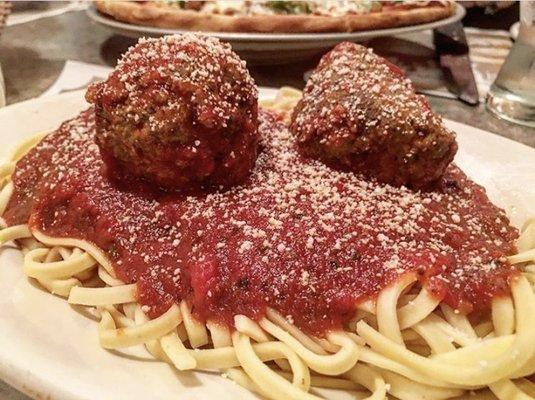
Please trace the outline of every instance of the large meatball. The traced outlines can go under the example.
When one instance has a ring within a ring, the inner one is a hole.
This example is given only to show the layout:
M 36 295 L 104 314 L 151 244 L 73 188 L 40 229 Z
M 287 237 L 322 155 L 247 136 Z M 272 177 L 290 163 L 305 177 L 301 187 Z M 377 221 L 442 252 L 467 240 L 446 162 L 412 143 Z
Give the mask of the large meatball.
M 352 43 L 341 43 L 324 56 L 307 83 L 302 98 L 294 110 L 290 128 L 296 136 L 299 149 L 304 155 L 320 159 L 333 166 L 354 171 L 394 185 L 406 185 L 417 189 L 427 187 L 440 178 L 457 151 L 455 135 L 445 127 L 440 117 L 432 112 L 426 99 L 416 94 L 413 86 L 400 69 L 366 48 Z
M 219 43 L 218 39 L 192 34 L 154 39 L 142 39 L 124 55 L 106 81 L 92 85 L 86 95 L 87 100 L 95 105 L 97 142 L 106 161 L 120 176 L 133 175 L 153 182 L 162 188 L 183 190 L 212 186 L 230 186 L 243 182 L 247 177 L 256 159 L 258 138 L 257 129 L 257 89 L 242 60 L 233 52 L 228 44 Z

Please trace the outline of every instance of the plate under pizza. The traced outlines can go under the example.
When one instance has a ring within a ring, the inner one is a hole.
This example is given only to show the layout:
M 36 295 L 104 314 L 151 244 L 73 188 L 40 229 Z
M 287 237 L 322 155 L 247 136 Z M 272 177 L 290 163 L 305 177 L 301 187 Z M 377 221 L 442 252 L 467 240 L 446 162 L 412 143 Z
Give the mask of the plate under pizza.
M 526 398 L 533 395 L 533 265 L 535 239 L 532 149 L 479 130 L 449 121 L 446 128 L 396 67 L 360 46 L 344 43 L 323 59 L 303 93 L 286 87 L 274 93 L 261 88 L 257 130 L 256 125 L 256 87 L 236 55 L 213 39 L 189 35 L 144 41 L 128 52 L 107 81 L 91 86 L 85 97 L 94 105 L 48 136 L 43 133 L 87 106 L 79 92 L 17 105 L 1 111 L 0 120 L 10 133 L 2 139 L 16 148 L 1 168 L 2 247 L 0 377 L 31 396 L 73 399 L 106 398 L 212 398 L 249 398 L 255 393 L 268 398 L 386 398 L 456 398 L 460 396 L 507 399 L 510 393 Z M 411 148 L 404 158 L 397 157 L 409 137 Z M 459 153 L 449 166 L 458 147 L 451 129 L 458 133 Z M 371 94 L 371 100 L 358 97 L 359 89 Z M 145 125 L 160 135 L 145 136 Z M 360 130 L 360 141 L 346 142 Z M 323 102 L 329 95 L 337 96 L 335 103 Z M 205 89 L 186 95 L 197 85 Z M 357 114 L 345 120 L 347 109 Z M 403 112 L 409 125 L 400 124 Z M 196 69 L 189 69 L 194 54 Z
M 455 4 L 450 14 L 435 20 L 389 27 L 384 26 L 349 32 L 342 31 L 320 32 L 296 32 L 292 31 L 287 33 L 250 31 L 214 31 L 207 28 L 201 30 L 206 34 L 215 36 L 232 44 L 234 50 L 236 51 L 248 61 L 257 64 L 272 64 L 296 62 L 306 57 L 310 57 L 326 51 L 337 43 L 345 40 L 359 42 L 375 37 L 390 36 L 431 29 L 450 24 L 463 19 L 466 10 L 459 4 Z M 156 37 L 168 34 L 184 33 L 188 30 L 175 26 L 162 27 L 152 24 L 150 20 L 143 23 L 136 22 L 130 19 L 121 18 L 117 19 L 101 12 L 92 4 L 87 11 L 88 16 L 94 21 L 119 34 L 135 38 L 143 36 Z

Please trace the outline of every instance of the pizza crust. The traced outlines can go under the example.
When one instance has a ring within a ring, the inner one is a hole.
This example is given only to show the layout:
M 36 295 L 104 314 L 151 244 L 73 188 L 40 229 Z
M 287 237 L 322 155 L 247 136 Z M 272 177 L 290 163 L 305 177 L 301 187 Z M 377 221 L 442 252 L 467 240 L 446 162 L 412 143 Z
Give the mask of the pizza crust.
M 391 10 L 363 15 L 351 16 L 347 16 L 347 32 L 352 32 L 368 30 L 393 28 L 421 24 L 431 22 L 447 18 L 455 13 L 455 4 L 449 3 L 443 7 L 435 5 L 430 7 L 407 9 L 409 10 Z
M 419 24 L 443 19 L 452 15 L 455 10 L 455 4 L 451 3 L 408 9 L 397 10 L 393 9 L 365 14 L 338 16 L 334 17 L 315 15 L 272 15 L 232 16 L 206 13 L 169 7 L 160 7 L 150 3 L 140 3 L 132 1 L 94 1 L 96 8 L 102 13 L 110 16 L 120 21 L 133 24 L 153 27 L 199 31 L 226 32 L 252 32 L 275 33 L 350 32 L 388 28 Z

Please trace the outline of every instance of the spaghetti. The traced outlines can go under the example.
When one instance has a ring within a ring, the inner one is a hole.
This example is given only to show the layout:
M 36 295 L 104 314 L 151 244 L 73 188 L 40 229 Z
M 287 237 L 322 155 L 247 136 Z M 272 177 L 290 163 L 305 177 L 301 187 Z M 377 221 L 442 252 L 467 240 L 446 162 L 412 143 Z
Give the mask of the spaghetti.
M 22 165 L 17 163 L 41 141 L 42 136 L 27 140 L 17 149 L 9 162 L 0 167 L 0 214 L 7 218 L 1 220 L 0 243 L 16 240 L 24 251 L 24 273 L 51 292 L 67 298 L 70 303 L 97 307 L 101 317 L 98 332 L 102 348 L 116 349 L 143 344 L 155 358 L 172 364 L 179 370 L 218 370 L 248 389 L 272 399 L 316 399 L 314 388 L 319 387 L 356 391 L 368 399 L 383 399 L 387 396 L 407 400 L 416 398 L 443 399 L 465 396 L 472 398 L 527 399 L 535 397 L 535 385 L 528 378 L 535 373 L 535 293 L 535 220 L 526 223 L 517 242 L 518 253 L 507 258 L 516 270 L 484 264 L 485 276 L 500 277 L 500 271 L 505 271 L 510 287 L 505 288 L 499 283 L 478 293 L 490 301 L 490 311 L 470 297 L 453 296 L 444 285 L 438 290 L 416 270 L 400 269 L 404 264 L 396 264 L 391 280 L 383 280 L 375 295 L 362 296 L 351 309 L 354 314 L 325 320 L 317 316 L 306 321 L 282 303 L 269 304 L 263 312 L 238 308 L 231 321 L 217 319 L 208 306 L 202 314 L 195 293 L 176 301 L 149 302 L 146 296 L 147 287 L 127 279 L 110 249 L 74 234 L 69 236 L 54 235 L 53 223 L 48 225 L 32 213 L 29 222 L 23 223 L 14 216 L 21 201 L 19 182 L 13 176 Z M 283 88 L 275 101 L 266 102 L 263 106 L 284 113 L 288 113 L 299 97 L 299 92 Z M 66 129 L 79 139 L 83 133 L 71 123 Z M 475 309 L 480 312 L 461 313 L 453 304 Z M 40 149 L 47 149 L 51 161 L 56 151 L 45 143 Z M 304 290 L 312 290 L 305 274 L 295 279 L 307 283 Z M 33 209 L 40 209 L 39 200 L 34 198 Z M 317 243 L 309 251 L 323 249 Z M 324 304 L 318 301 L 317 307 L 323 311 Z M 249 245 L 237 248 L 247 252 Z M 48 229 L 37 229 L 43 222 Z M 492 251 L 508 248 L 497 246 Z M 322 295 L 316 287 L 318 300 Z

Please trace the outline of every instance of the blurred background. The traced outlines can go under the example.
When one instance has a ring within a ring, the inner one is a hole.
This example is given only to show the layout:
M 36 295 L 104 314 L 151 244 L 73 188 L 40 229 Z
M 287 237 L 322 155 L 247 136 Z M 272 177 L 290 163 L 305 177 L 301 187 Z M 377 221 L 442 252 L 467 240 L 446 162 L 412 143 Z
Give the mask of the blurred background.
M 442 56 L 458 44 L 448 42 L 450 36 L 458 34 L 449 29 L 428 29 L 414 31 L 399 29 L 355 35 L 348 40 L 361 42 L 402 67 L 421 92 L 429 96 L 432 106 L 445 117 L 510 137 L 535 147 L 535 129 L 510 123 L 490 115 L 484 104 L 491 86 L 512 48 L 518 33 L 519 1 L 468 1 L 458 3 L 457 20 L 461 17 L 466 49 L 465 61 L 469 66 L 458 67 L 457 71 L 446 65 Z M 36 2 L 28 1 L 10 2 L 0 1 L 0 23 L 5 25 L 0 35 L 0 61 L 5 83 L 4 103 L 8 105 L 35 97 L 84 88 L 89 82 L 105 77 L 109 68 L 114 66 L 121 54 L 141 36 L 159 34 L 142 27 L 127 26 L 101 14 L 89 2 Z M 310 37 L 306 40 L 289 35 L 271 40 L 257 35 L 227 35 L 222 36 L 224 40 L 230 41 L 236 51 L 248 61 L 248 66 L 258 85 L 276 87 L 287 85 L 302 88 L 308 73 L 317 63 L 320 57 L 342 38 Z M 463 88 L 455 75 L 466 75 L 458 68 L 465 68 L 473 78 L 476 90 Z

